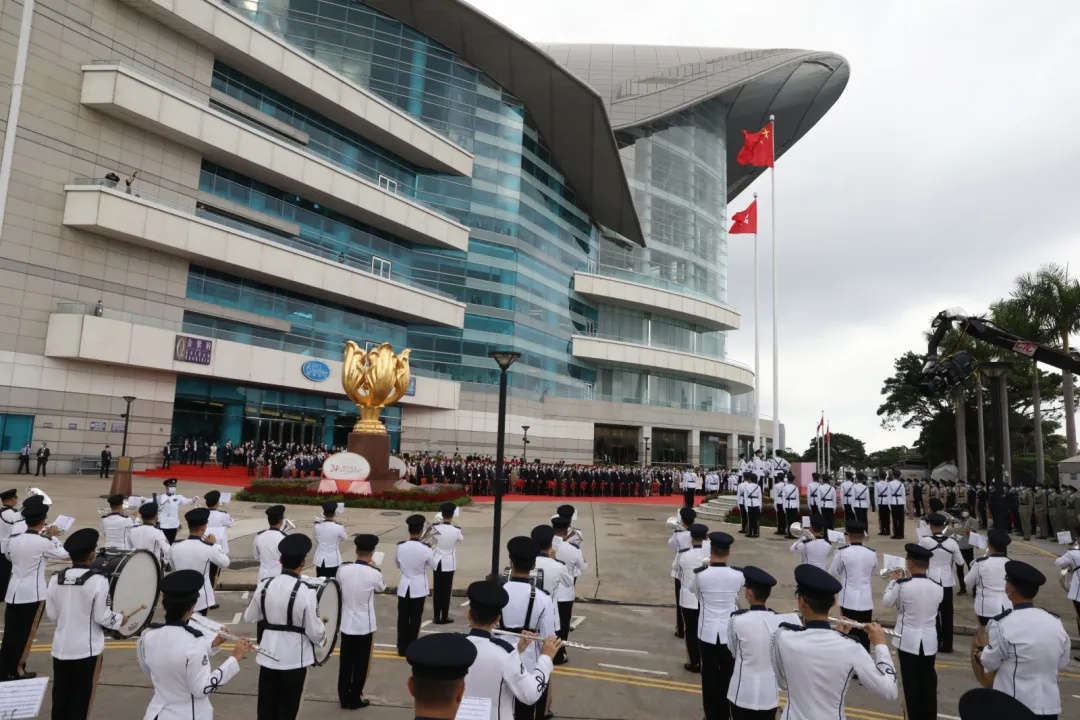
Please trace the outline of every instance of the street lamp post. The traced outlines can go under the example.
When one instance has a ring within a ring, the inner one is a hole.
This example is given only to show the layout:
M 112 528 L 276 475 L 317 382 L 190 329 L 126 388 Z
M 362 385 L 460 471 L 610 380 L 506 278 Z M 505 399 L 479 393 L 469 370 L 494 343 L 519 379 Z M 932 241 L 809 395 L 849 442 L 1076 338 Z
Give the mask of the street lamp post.
M 980 363 L 978 367 L 980 373 L 992 379 L 991 396 L 992 443 L 994 457 L 993 490 L 991 494 L 991 512 L 994 522 L 994 528 L 1009 528 L 1009 505 L 1006 499 L 1004 482 L 1005 468 L 1005 448 L 1008 440 L 1005 436 L 1004 414 L 1007 410 L 1007 398 L 1006 375 L 1012 363 L 1000 361 Z
M 126 410 L 122 417 L 124 420 L 124 427 L 122 443 L 121 457 L 127 457 L 126 446 L 128 435 L 128 427 L 130 419 L 131 409 L 132 403 L 136 400 L 136 396 L 124 396 L 123 398 L 126 403 Z
M 522 463 L 525 463 L 527 458 L 527 447 L 530 443 L 527 434 L 530 426 L 526 425 L 522 425 L 523 435 L 522 440 L 523 444 Z
M 126 409 L 122 416 L 124 424 L 121 454 L 113 476 L 109 495 L 118 494 L 130 497 L 132 489 L 132 460 L 127 455 L 126 449 L 132 404 L 137 398 L 133 396 L 124 396 L 123 399 L 126 403 Z
M 502 501 L 505 483 L 504 470 L 505 434 L 508 369 L 522 354 L 512 351 L 492 351 L 488 354 L 498 365 L 500 369 L 498 414 L 497 428 L 496 473 L 492 543 L 491 579 L 498 576 L 502 507 Z
M 649 454 L 650 444 L 651 438 L 647 435 L 643 437 L 645 445 L 645 451 L 643 459 L 643 465 L 647 465 L 651 464 L 651 458 Z

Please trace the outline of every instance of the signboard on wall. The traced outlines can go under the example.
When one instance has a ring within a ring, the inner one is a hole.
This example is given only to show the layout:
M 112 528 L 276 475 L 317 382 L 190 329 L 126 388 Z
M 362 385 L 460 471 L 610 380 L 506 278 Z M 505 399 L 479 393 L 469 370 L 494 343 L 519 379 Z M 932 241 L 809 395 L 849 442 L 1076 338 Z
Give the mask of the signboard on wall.
M 126 423 L 122 422 L 115 422 L 111 424 L 110 431 L 116 433 L 120 433 L 124 432 Z
M 210 365 L 212 354 L 212 341 L 183 335 L 176 335 L 174 347 L 174 361 L 205 365 Z
M 321 382 L 327 380 L 330 375 L 330 368 L 326 363 L 316 360 L 311 360 L 304 363 L 301 368 L 302 373 L 304 377 L 313 382 Z
M 105 431 L 107 426 L 106 421 L 90 421 L 89 425 L 91 431 Z
M 417 378 L 414 376 L 410 376 L 408 387 L 405 396 L 415 396 L 416 392 L 416 386 Z
M 68 423 L 68 427 L 67 425 L 68 430 L 77 430 L 77 423 Z

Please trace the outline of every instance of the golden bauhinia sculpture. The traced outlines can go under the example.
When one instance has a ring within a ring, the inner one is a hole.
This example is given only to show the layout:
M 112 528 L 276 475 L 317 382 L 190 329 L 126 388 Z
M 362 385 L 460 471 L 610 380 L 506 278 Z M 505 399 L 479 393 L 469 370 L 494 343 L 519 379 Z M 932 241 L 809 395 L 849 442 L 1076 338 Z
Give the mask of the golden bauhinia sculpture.
M 342 385 L 347 395 L 356 405 L 360 412 L 360 418 L 352 430 L 356 432 L 371 434 L 387 434 L 387 429 L 379 419 L 382 408 L 394 404 L 407 392 L 410 379 L 409 348 L 395 354 L 391 343 L 383 343 L 367 352 L 354 341 L 345 343 L 342 373 Z

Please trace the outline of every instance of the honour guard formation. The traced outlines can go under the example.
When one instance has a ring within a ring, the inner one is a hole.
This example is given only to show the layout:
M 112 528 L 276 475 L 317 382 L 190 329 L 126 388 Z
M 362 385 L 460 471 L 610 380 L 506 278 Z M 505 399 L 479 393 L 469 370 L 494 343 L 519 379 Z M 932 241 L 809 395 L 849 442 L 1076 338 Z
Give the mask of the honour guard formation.
M 235 557 L 237 523 L 220 491 L 206 492 L 202 507 L 178 494 L 176 481 L 165 481 L 166 492 L 144 502 L 110 495 L 97 528 L 61 529 L 47 494 L 35 489 L 21 502 L 16 489 L 0 493 L 0 541 L 6 566 L 5 623 L 0 655 L 6 680 L 33 680 L 26 661 L 42 617 L 55 624 L 50 646 L 52 718 L 91 718 L 108 638 L 130 642 L 152 692 L 143 719 L 213 718 L 214 697 L 247 671 L 257 689 L 249 718 L 289 720 L 302 716 L 311 679 L 337 658 L 336 705 L 345 711 L 380 712 L 366 693 L 373 665 L 401 657 L 412 669 L 404 685 L 422 717 L 538 720 L 572 714 L 573 678 L 605 679 L 578 659 L 658 654 L 655 644 L 637 647 L 632 634 L 622 634 L 624 647 L 597 647 L 570 641 L 579 579 L 589 566 L 575 506 L 560 504 L 549 520 L 502 543 L 503 571 L 463 585 L 459 619 L 449 613 L 463 548 L 487 549 L 488 537 L 467 545 L 456 505 L 446 502 L 430 520 L 419 513 L 403 518 L 408 538 L 391 546 L 392 578 L 385 577 L 378 533 L 349 533 L 339 504 L 324 502 L 309 534 L 299 531 L 283 505 L 266 506 L 264 529 L 248 531 L 251 555 Z M 852 473 L 838 486 L 823 472 L 804 491 L 788 470 L 777 471 L 770 487 L 750 469 L 733 487 L 747 523 L 709 527 L 691 506 L 669 520 L 668 547 L 674 586 L 675 632 L 686 662 L 647 672 L 691 678 L 705 720 L 862 718 L 849 703 L 874 697 L 907 719 L 933 720 L 957 706 L 964 717 L 1012 706 L 1015 717 L 1070 718 L 1057 676 L 1071 661 L 1070 641 L 1060 618 L 1037 605 L 1048 578 L 1031 564 L 1009 558 L 1011 533 L 995 527 L 986 532 L 983 556 L 973 557 L 979 523 L 966 512 L 948 513 L 938 496 L 926 498 L 927 514 L 917 519 L 917 542 L 906 542 L 899 557 L 868 547 L 869 521 L 890 538 L 903 536 L 905 523 L 892 512 L 897 477 L 879 477 L 872 494 L 865 473 Z M 953 651 L 958 585 L 978 620 L 969 660 L 980 689 L 943 701 L 939 675 Z M 235 619 L 219 615 L 221 573 L 243 560 L 257 577 Z M 1073 546 L 1056 558 L 1066 596 L 1080 613 L 1080 546 Z M 376 652 L 379 594 L 396 594 L 396 634 Z M 760 499 L 771 498 L 778 520 L 775 533 L 760 533 Z M 227 627 L 240 621 L 256 630 L 250 640 Z M 878 611 L 895 611 L 894 628 L 881 627 Z M 794 600 L 777 601 L 777 589 L 794 588 Z M 803 496 L 811 514 L 805 529 L 800 514 Z M 599 667 L 635 669 L 602 661 Z M 61 568 L 46 578 L 48 563 Z

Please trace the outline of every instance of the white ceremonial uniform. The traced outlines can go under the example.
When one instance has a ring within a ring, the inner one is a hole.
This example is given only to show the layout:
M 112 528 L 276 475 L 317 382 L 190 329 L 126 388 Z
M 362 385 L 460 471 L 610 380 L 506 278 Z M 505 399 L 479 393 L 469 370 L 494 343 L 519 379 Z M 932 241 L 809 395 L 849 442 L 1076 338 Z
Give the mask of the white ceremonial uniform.
M 435 563 L 433 550 L 419 540 L 411 539 L 397 544 L 395 562 L 401 573 L 397 589 L 397 597 L 403 597 L 418 598 L 427 597 L 429 593 L 428 569 L 434 567 Z
M 158 522 L 158 526 L 162 529 L 178 529 L 180 526 L 179 507 L 194 504 L 195 499 L 190 499 L 178 494 L 174 494 L 162 493 L 157 495 L 155 499 L 159 507 Z
M 762 459 L 755 457 L 751 463 L 753 473 L 760 481 L 767 473 L 767 469 L 765 463 Z
M 780 720 L 822 720 L 826 718 L 846 720 L 845 699 L 853 675 L 857 675 L 860 683 L 872 692 L 888 700 L 894 700 L 899 696 L 895 672 L 888 647 L 884 644 L 874 646 L 870 655 L 853 638 L 833 629 L 825 621 L 812 621 L 805 628 L 783 623 L 773 637 L 772 662 L 778 685 L 787 691 L 787 703 Z M 809 662 L 810 657 L 827 657 L 829 662 Z
M 541 554 L 536 559 L 536 568 L 543 571 L 544 575 L 543 587 L 556 602 L 573 602 L 576 598 L 573 576 L 569 568 L 563 561 Z M 560 623 L 557 622 L 558 629 L 562 629 Z
M 328 521 L 324 520 L 313 525 L 313 533 L 317 544 L 314 559 L 314 567 L 332 568 L 341 566 L 342 560 L 339 543 L 347 539 L 347 534 L 343 526 L 335 521 Z
M 921 650 L 924 655 L 935 655 L 938 649 L 938 640 L 936 626 L 938 607 L 943 597 L 943 589 L 941 585 L 924 575 L 916 575 L 912 577 L 889 581 L 883 597 L 883 606 L 897 608 L 897 624 L 895 630 L 901 637 L 893 637 L 893 646 L 903 652 L 919 655 Z
M 887 492 L 889 496 L 889 504 L 895 506 L 906 506 L 906 489 L 904 483 L 896 478 L 888 482 Z
M 1035 715 L 1056 715 L 1061 713 L 1061 701 L 1057 674 L 1069 664 L 1071 643 L 1060 619 L 1056 615 L 1025 602 L 990 621 L 987 626 L 988 642 L 981 655 L 983 669 L 996 673 L 993 688 L 1012 696 L 1029 708 Z
M 269 528 L 258 533 L 253 544 L 253 557 L 260 562 L 257 581 L 280 575 L 282 571 L 278 546 L 285 535 L 283 531 L 277 528 Z
M 695 573 L 694 581 L 699 610 L 698 629 L 698 637 L 701 642 L 726 645 L 728 641 L 728 623 L 732 613 L 738 609 L 738 596 L 746 582 L 741 571 L 721 563 L 704 566 Z
M 259 582 L 243 615 L 244 621 L 254 624 L 265 620 L 260 646 L 278 658 L 274 660 L 260 653 L 257 657 L 257 663 L 262 667 L 274 670 L 292 670 L 307 667 L 314 663 L 314 648 L 322 646 L 326 641 L 325 626 L 318 612 L 316 590 L 293 572 L 284 571 L 279 575 Z
M 744 479 L 739 481 L 736 490 L 736 504 L 740 506 L 745 506 L 745 499 L 747 487 L 751 484 Z
M 839 606 L 846 609 L 860 611 L 873 610 L 873 596 L 871 580 L 879 565 L 876 552 L 862 545 L 854 544 L 837 549 L 827 570 L 842 583 L 843 587 L 838 597 Z
M 102 517 L 101 521 L 104 539 L 104 547 L 114 549 L 129 549 L 127 533 L 135 524 L 134 519 L 122 513 L 110 513 Z
M 807 493 L 808 505 L 813 509 L 819 506 L 818 493 L 821 483 L 815 480 L 811 480 L 807 487 Z
M 855 482 L 851 489 L 851 503 L 852 507 L 860 509 L 869 509 L 870 505 L 870 492 L 868 487 L 862 482 Z
M 891 501 L 888 495 L 888 482 L 882 478 L 874 482 L 874 509 L 879 510 L 883 507 L 891 505 Z
M 441 572 L 454 572 L 456 568 L 456 546 L 462 542 L 464 538 L 462 530 L 449 522 L 444 522 L 434 526 L 436 544 L 433 550 L 435 556 L 434 561 L 434 567 Z
M 769 493 L 770 499 L 772 500 L 774 507 L 778 510 L 784 507 L 783 500 L 787 483 L 785 479 L 777 479 L 774 483 Z
M 6 555 L 8 541 L 12 534 L 25 532 L 26 526 L 20 512 L 11 507 L 4 507 L 0 512 L 0 553 Z
M 195 611 L 205 610 L 216 603 L 216 599 L 209 575 L 210 565 L 215 565 L 222 569 L 229 568 L 230 560 L 221 550 L 220 546 L 206 542 L 201 537 L 190 537 L 171 545 L 171 562 L 174 571 L 188 569 L 195 570 L 201 573 L 204 578 L 203 588 L 195 605 Z
M 770 624 L 770 620 L 775 620 L 776 613 L 764 606 L 753 606 L 733 612 L 729 620 L 727 645 L 734 658 L 734 670 L 728 688 L 727 700 L 734 705 L 747 710 L 766 710 L 779 707 L 779 694 L 771 659 L 772 639 L 775 627 Z
M 831 485 L 827 483 L 820 483 L 817 496 L 819 509 L 836 509 L 836 489 Z
M 360 562 L 347 562 L 340 565 L 336 578 L 341 587 L 342 601 L 342 616 L 340 632 L 350 635 L 365 635 L 375 632 L 377 628 L 374 597 L 375 593 L 384 591 L 386 587 L 382 572 L 372 564 Z
M 761 485 L 754 482 L 747 482 L 747 487 L 745 493 L 744 500 L 746 507 L 750 508 L 752 507 L 761 508 L 763 504 L 763 494 Z
M 833 546 L 824 538 L 816 538 L 810 539 L 802 538 L 794 542 L 790 547 L 790 551 L 800 553 L 802 564 L 810 564 L 827 571 L 828 558 Z
M 853 481 L 845 479 L 845 480 L 841 482 L 839 487 L 842 506 L 852 506 L 852 489 L 854 484 Z
M 82 567 L 67 568 L 52 576 L 46 591 L 45 610 L 49 619 L 56 623 L 51 650 L 52 657 L 59 660 L 76 660 L 100 655 L 104 648 L 104 628 L 112 630 L 121 628 L 122 614 L 111 610 L 108 604 L 109 582 L 104 575 L 94 573 L 81 584 L 76 584 L 89 570 Z
M 668 547 L 674 551 L 674 555 L 671 566 L 671 577 L 676 580 L 679 576 L 678 569 L 679 551 L 685 549 L 690 548 L 692 544 L 689 529 L 683 529 L 674 531 L 668 541 Z
M 957 583 L 953 564 L 964 566 L 964 561 L 958 545 L 955 539 L 938 535 L 919 538 L 919 544 L 932 552 L 927 576 L 945 588 L 951 588 Z
M 682 488 L 684 491 L 689 490 L 694 490 L 698 489 L 698 478 L 697 474 L 689 470 L 683 472 L 682 477 Z
M 171 564 L 171 548 L 163 532 L 155 526 L 143 524 L 134 526 L 128 530 L 127 538 L 130 548 L 136 550 L 146 550 L 154 554 L 163 569 Z
M 784 505 L 788 513 L 788 519 L 789 523 L 797 521 L 797 512 L 793 514 L 791 511 L 798 511 L 800 507 L 800 499 L 799 486 L 795 483 L 789 482 L 785 484 Z
M 519 633 L 525 630 L 537 633 L 542 637 L 548 637 L 556 634 L 558 619 L 558 613 L 553 600 L 542 587 L 533 587 L 528 579 L 511 577 L 504 587 L 509 596 L 509 603 L 503 608 L 499 627 L 507 631 Z M 542 653 L 539 643 L 532 643 L 521 656 L 526 669 L 531 672 L 541 666 Z
M 69 560 L 69 555 L 57 538 L 47 538 L 35 533 L 24 532 L 13 536 L 9 539 L 7 555 L 12 564 L 12 572 L 4 600 L 8 604 L 22 604 L 44 601 L 47 587 L 45 577 L 46 558 Z
M 234 522 L 228 512 L 217 509 L 211 509 L 209 512 L 209 517 L 207 525 L 207 534 L 213 534 L 217 543 L 221 548 L 222 552 L 227 555 L 229 554 L 228 536 L 228 528 L 233 527 Z
M 691 609 L 698 609 L 699 605 L 697 596 L 696 579 L 695 571 L 703 566 L 704 561 L 708 559 L 711 553 L 709 545 L 696 548 L 692 547 L 680 553 L 677 558 L 677 568 L 681 585 L 678 603 L 680 607 Z
M 553 539 L 552 546 L 556 554 L 556 558 L 565 563 L 571 574 L 575 578 L 579 577 L 588 566 L 580 549 L 560 537 L 557 536 Z
M 975 615 L 985 618 L 992 618 L 1013 607 L 1005 592 L 1005 565 L 1010 559 L 1004 555 L 978 557 L 964 577 L 965 585 L 972 587 L 975 598 Z M 1077 558 L 1080 559 L 1080 552 L 1072 551 L 1077 553 Z
M 711 493 L 720 491 L 720 481 L 719 477 L 715 471 L 709 471 L 705 477 L 705 491 Z
M 1071 549 L 1055 560 L 1055 566 L 1064 569 L 1075 569 L 1080 568 L 1080 550 Z M 1074 602 L 1080 602 L 1080 569 L 1072 573 L 1070 585 L 1066 597 Z
M 527 670 L 522 656 L 517 651 L 516 645 L 508 640 L 496 637 L 484 630 L 472 629 L 466 637 L 476 646 L 477 654 L 465 678 L 465 697 L 487 698 L 490 702 L 490 720 L 514 720 L 515 700 L 526 705 L 535 705 L 541 698 L 551 676 L 553 666 L 551 658 L 541 655 L 534 670 Z
M 137 646 L 137 659 L 143 671 L 152 681 L 154 692 L 142 720 L 212 720 L 214 715 L 209 696 L 236 676 L 240 670 L 239 662 L 231 656 L 215 669 L 210 665 L 210 656 L 215 652 L 211 647 L 213 636 L 179 623 L 169 623 L 146 630 L 140 637 Z

